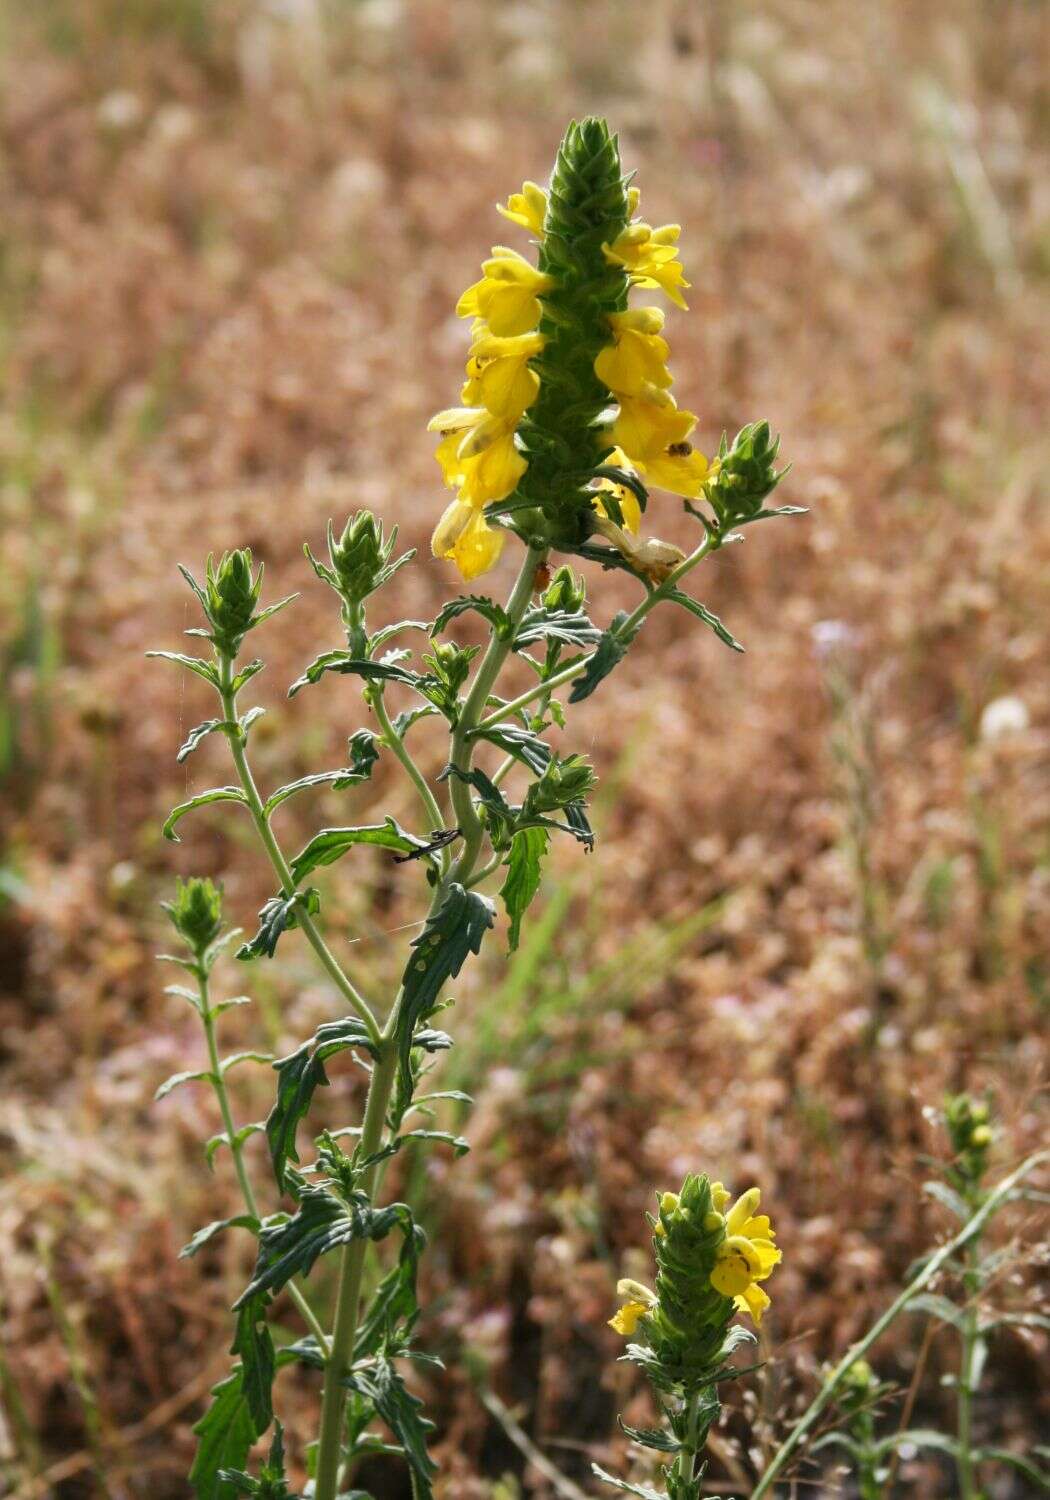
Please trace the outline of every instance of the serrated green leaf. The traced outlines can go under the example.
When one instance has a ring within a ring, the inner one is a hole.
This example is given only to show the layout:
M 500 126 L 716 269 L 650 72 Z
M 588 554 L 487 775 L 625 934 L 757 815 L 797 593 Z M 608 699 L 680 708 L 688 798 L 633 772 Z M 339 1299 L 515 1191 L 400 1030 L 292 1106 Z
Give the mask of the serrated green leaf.
M 955 1438 L 935 1430 L 917 1429 L 910 1429 L 895 1433 L 879 1441 L 875 1446 L 875 1454 L 879 1457 L 903 1446 L 911 1445 L 920 1450 L 926 1449 L 946 1453 L 954 1458 L 958 1457 L 959 1445 Z
M 444 631 L 452 620 L 469 611 L 474 611 L 483 617 L 492 627 L 498 639 L 504 640 L 508 638 L 512 628 L 511 620 L 503 608 L 489 597 L 471 595 L 454 598 L 445 604 L 435 619 L 430 631 L 431 636 L 435 636 Z
M 263 1293 L 279 1291 L 294 1275 L 308 1275 L 317 1259 L 332 1249 L 353 1239 L 380 1240 L 398 1226 L 406 1235 L 415 1232 L 411 1211 L 402 1202 L 375 1209 L 361 1192 L 346 1203 L 322 1184 L 302 1184 L 298 1210 L 292 1218 L 264 1222 L 260 1234 L 259 1254 L 252 1281 L 233 1305 L 238 1310 Z
M 437 715 L 439 711 L 435 706 L 430 703 L 426 703 L 398 713 L 392 721 L 392 725 L 399 738 L 403 739 L 414 724 L 423 719 Z
M 231 684 L 231 692 L 235 695 L 255 676 L 264 669 L 265 663 L 258 659 L 251 661 L 238 671 Z
M 433 1430 L 433 1424 L 421 1416 L 422 1402 L 408 1391 L 392 1362 L 378 1354 L 372 1360 L 353 1367 L 346 1376 L 345 1383 L 372 1402 L 378 1414 L 395 1435 L 400 1443 L 414 1479 L 414 1491 L 419 1500 L 429 1500 L 432 1495 L 431 1479 L 437 1469 L 427 1450 L 427 1433 Z
M 514 640 L 514 649 L 519 650 L 540 640 L 551 640 L 574 646 L 590 646 L 601 640 L 602 632 L 583 612 L 567 612 L 563 610 L 552 610 L 539 605 L 530 607 L 523 619 Z
M 189 731 L 186 739 L 177 752 L 176 761 L 180 764 L 211 734 L 218 730 L 233 727 L 229 722 L 218 718 L 214 718 L 202 722 Z
M 592 1463 L 592 1473 L 598 1478 L 618 1490 L 638 1497 L 642 1500 L 666 1500 L 666 1496 L 661 1496 L 658 1492 L 647 1486 L 634 1484 L 617 1478 L 609 1473 L 596 1463 Z
M 324 1065 L 327 1059 L 344 1050 L 358 1048 L 373 1054 L 374 1048 L 363 1022 L 355 1016 L 320 1026 L 316 1034 L 294 1052 L 273 1064 L 278 1076 L 277 1097 L 265 1127 L 275 1178 L 279 1188 L 284 1189 L 287 1161 L 299 1162 L 295 1139 L 298 1126 L 309 1110 L 315 1089 L 329 1086 Z
M 265 956 L 273 958 L 278 940 L 284 931 L 294 929 L 298 924 L 296 916 L 297 909 L 301 908 L 313 916 L 320 908 L 319 894 L 312 886 L 289 897 L 274 896 L 265 903 L 259 914 L 260 926 L 253 938 L 240 946 L 235 956 L 239 961 L 247 962 Z
M 220 1066 L 223 1077 L 233 1068 L 245 1062 L 256 1062 L 262 1064 L 269 1064 L 273 1062 L 273 1054 L 254 1051 L 243 1051 L 230 1055 L 223 1059 Z
M 672 589 L 664 596 L 669 600 L 682 606 L 708 626 L 722 642 L 737 652 L 743 653 L 745 648 L 732 634 L 718 616 L 714 614 L 699 602 L 678 589 Z
M 588 659 L 585 671 L 575 682 L 569 697 L 569 703 L 577 703 L 587 699 L 623 659 L 637 632 L 623 635 L 623 627 L 629 616 L 621 610 L 614 618 L 608 631 L 603 634 L 596 649 Z
M 187 1001 L 199 1014 L 201 1010 L 201 1003 L 199 993 L 185 986 L 177 984 L 164 986 L 164 993 L 181 998 Z M 174 955 L 158 955 L 158 958 L 167 961 L 175 961 L 184 962 L 184 960 L 176 960 Z
M 543 861 L 549 851 L 549 834 L 545 828 L 528 828 L 514 834 L 511 840 L 506 877 L 499 893 L 505 907 L 510 922 L 508 938 L 509 950 L 513 952 L 518 947 L 522 919 L 538 890 L 541 882 Z
M 227 1378 L 214 1386 L 211 1391 L 212 1401 L 205 1415 L 195 1424 L 193 1431 L 198 1439 L 198 1447 L 189 1478 L 198 1500 L 227 1500 L 234 1492 L 233 1487 L 220 1478 L 220 1470 L 228 1468 L 241 1468 L 257 1435 L 243 1386 L 241 1369 L 238 1365 Z
M 427 678 L 389 662 L 372 661 L 356 656 L 344 649 L 322 653 L 291 686 L 288 691 L 288 696 L 293 698 L 305 685 L 315 685 L 326 672 L 357 675 L 368 681 L 397 682 L 418 689 L 425 683 L 431 683 L 436 680 Z
M 1025 1456 L 1001 1447 L 983 1447 L 974 1451 L 973 1457 L 977 1462 L 986 1461 L 997 1462 L 1010 1466 L 1032 1481 L 1036 1488 L 1037 1493 L 1050 1494 L 1050 1474 L 1042 1470 Z
M 408 1131 L 398 1137 L 399 1142 L 414 1140 L 425 1141 L 436 1141 L 449 1145 L 457 1158 L 469 1153 L 471 1148 L 468 1141 L 464 1138 L 445 1131 L 424 1129 L 420 1128 Z
M 208 1070 L 180 1072 L 169 1076 L 155 1091 L 154 1100 L 159 1101 L 165 1098 L 176 1088 L 188 1082 L 206 1080 L 213 1083 L 216 1081 L 213 1074 Z
M 523 727 L 512 725 L 499 724 L 470 731 L 467 739 L 480 739 L 492 744 L 514 757 L 536 774 L 541 774 L 550 762 L 552 755 L 551 749 L 539 735 Z
M 221 1132 L 209 1138 L 204 1147 L 206 1161 L 209 1169 L 213 1169 L 215 1156 L 220 1148 L 225 1145 L 229 1147 L 231 1143 L 226 1132 Z M 265 1128 L 264 1122 L 251 1122 L 239 1128 L 234 1134 L 234 1143 L 238 1146 L 242 1144 L 254 1134 L 263 1132 Z
M 175 826 L 187 813 L 200 807 L 220 801 L 229 801 L 247 805 L 247 800 L 244 793 L 239 787 L 227 786 L 218 788 L 213 788 L 194 797 L 174 808 L 163 826 L 162 833 L 164 838 L 172 842 L 181 842 L 180 838 L 174 832 Z
M 252 1002 L 250 997 L 245 995 L 239 995 L 219 1002 L 211 1007 L 211 1016 L 217 1017 L 226 1011 L 230 1009 L 251 1004 Z
M 910 1300 L 907 1305 L 907 1311 L 920 1312 L 956 1327 L 962 1327 L 966 1316 L 964 1310 L 957 1307 L 946 1297 L 932 1293 L 923 1293 Z
M 217 670 L 214 664 L 202 658 L 197 658 L 181 653 L 163 650 L 153 650 L 146 653 L 147 658 L 167 660 L 184 667 L 197 675 L 218 690 L 219 686 L 219 680 Z
M 403 991 L 396 1032 L 402 1086 L 408 1096 L 412 1087 L 411 1056 L 416 1028 L 432 1015 L 444 983 L 457 975 L 469 954 L 478 952 L 485 934 L 494 923 L 494 908 L 491 900 L 452 882 L 439 909 L 427 921 L 422 932 L 412 943 L 412 952 L 402 979 Z
M 380 847 L 405 856 L 415 854 L 426 855 L 433 847 L 433 840 L 420 839 L 407 831 L 390 815 L 383 824 L 365 826 L 322 829 L 290 862 L 293 880 L 297 883 L 317 868 L 330 865 L 347 853 L 351 848 L 361 845 Z
M 641 1429 L 630 1426 L 618 1417 L 618 1424 L 622 1431 L 633 1441 L 651 1450 L 676 1454 L 681 1451 L 681 1443 L 673 1434 L 661 1428 L 647 1428 Z
M 962 1197 L 945 1183 L 934 1180 L 923 1184 L 923 1192 L 932 1197 L 962 1222 L 965 1223 L 971 1216 L 971 1210 Z
M 273 1420 L 272 1387 L 276 1366 L 273 1340 L 265 1317 L 266 1299 L 259 1295 L 240 1305 L 231 1353 L 240 1356 L 242 1371 L 242 1390 L 257 1434 L 265 1431 Z
M 219 1233 L 231 1227 L 240 1227 L 248 1229 L 254 1234 L 258 1233 L 261 1221 L 253 1214 L 242 1214 L 230 1218 L 213 1221 L 199 1229 L 179 1252 L 179 1259 L 192 1258 Z
M 268 815 L 289 798 L 301 791 L 329 783 L 334 790 L 343 790 L 366 781 L 371 776 L 373 767 L 379 757 L 376 736 L 367 730 L 359 730 L 349 739 L 349 766 L 336 770 L 308 775 L 277 789 L 264 803 L 264 812 Z

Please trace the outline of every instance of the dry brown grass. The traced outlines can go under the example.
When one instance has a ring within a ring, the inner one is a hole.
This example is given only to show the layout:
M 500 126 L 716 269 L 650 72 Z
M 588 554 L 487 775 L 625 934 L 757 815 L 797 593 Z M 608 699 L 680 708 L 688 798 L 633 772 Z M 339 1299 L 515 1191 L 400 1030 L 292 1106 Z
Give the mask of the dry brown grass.
M 303 586 L 305 598 L 268 631 L 258 763 L 267 781 L 335 762 L 360 710 L 341 685 L 284 703 L 284 686 L 336 626 L 299 553 L 332 516 L 367 503 L 424 550 L 394 588 L 399 613 L 432 612 L 450 584 L 424 548 L 441 497 L 423 423 L 455 391 L 463 341 L 451 308 L 489 242 L 505 237 L 492 203 L 546 163 L 569 115 L 602 110 L 618 128 L 653 219 L 680 218 L 694 303 L 668 322 L 679 388 L 713 446 L 720 429 L 768 413 L 795 468 L 783 495 L 812 514 L 760 530 L 702 571 L 697 589 L 749 645 L 744 660 L 660 620 L 576 723 L 608 782 L 597 856 L 558 867 L 572 928 L 486 1010 L 504 969 L 494 949 L 462 993 L 454 1026 L 478 1101 L 465 1163 L 430 1160 L 415 1186 L 431 1226 L 429 1343 L 451 1349 L 462 1336 L 485 1353 L 494 1385 L 570 1474 L 607 1450 L 616 1403 L 631 1387 L 604 1322 L 621 1259 L 640 1243 L 648 1194 L 694 1168 L 764 1184 L 785 1249 L 768 1341 L 775 1362 L 730 1422 L 729 1483 L 812 1385 L 816 1363 L 855 1337 L 943 1223 L 916 1190 L 935 1140 L 922 1114 L 949 1087 L 991 1088 L 1003 1114 L 1002 1165 L 1036 1141 L 1050 982 L 1050 528 L 1044 491 L 1046 225 L 1044 19 L 1037 5 L 775 0 L 749 14 L 732 5 L 372 0 L 353 5 L 54 0 L 34 17 L 11 1 L 3 14 L 0 309 L 4 679 L 0 942 L 1 1141 L 10 1174 L 0 1210 L 5 1409 L 0 1455 L 17 1494 L 98 1494 L 180 1496 L 203 1386 L 217 1373 L 244 1247 L 229 1244 L 201 1265 L 174 1259 L 188 1232 L 233 1201 L 228 1172 L 204 1173 L 197 1142 L 214 1128 L 209 1100 L 185 1091 L 154 1107 L 155 1084 L 198 1053 L 190 1022 L 161 994 L 159 901 L 177 870 L 221 873 L 236 917 L 247 922 L 269 886 L 240 828 L 202 818 L 175 853 L 158 836 L 169 803 L 227 773 L 213 744 L 176 771 L 173 750 L 207 702 L 141 655 L 193 622 L 173 564 L 246 542 L 266 561 L 274 595 Z M 447 1497 L 473 1497 L 522 1463 L 459 1374 L 435 1387 Z M 1048 1413 L 1035 1375 L 1045 1337 L 1001 1337 L 979 1420 L 1002 1442 L 1028 1442 Z M 378 984 L 398 967 L 381 935 L 417 914 L 384 865 L 366 887 L 333 884 L 331 909 L 354 925 L 364 975 Z M 331 998 L 291 943 L 278 965 L 254 973 L 256 1020 L 283 1047 L 329 1010 Z M 719 903 L 675 951 L 625 965 L 621 948 L 676 925 Z M 1024 700 L 1029 727 L 993 742 L 980 736 L 983 707 L 1007 693 Z M 906 1385 L 922 1339 L 915 1319 L 882 1349 L 881 1370 Z M 934 1421 L 943 1341 L 934 1339 L 920 1407 Z M 630 589 L 596 576 L 595 611 L 606 620 Z M 241 1074 L 244 1117 L 265 1111 L 268 1082 Z M 900 1493 L 943 1494 L 934 1471 L 911 1465 Z M 336 802 L 286 814 L 289 842 Z M 873 1005 L 887 1024 L 875 1054 L 863 1042 Z M 377 784 L 393 811 L 403 792 L 387 774 Z M 290 1418 L 312 1398 L 287 1384 Z M 347 1117 L 347 1083 L 328 1106 Z

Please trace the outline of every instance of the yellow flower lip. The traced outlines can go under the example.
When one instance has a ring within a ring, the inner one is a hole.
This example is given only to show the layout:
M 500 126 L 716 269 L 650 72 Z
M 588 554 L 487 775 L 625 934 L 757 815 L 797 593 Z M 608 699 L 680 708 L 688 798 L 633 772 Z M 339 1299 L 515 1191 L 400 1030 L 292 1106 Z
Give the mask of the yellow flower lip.
M 503 217 L 520 226 L 529 229 L 536 235 L 542 235 L 547 209 L 547 194 L 539 185 L 526 179 L 520 193 L 510 194 L 506 205 L 496 204 L 497 210 Z

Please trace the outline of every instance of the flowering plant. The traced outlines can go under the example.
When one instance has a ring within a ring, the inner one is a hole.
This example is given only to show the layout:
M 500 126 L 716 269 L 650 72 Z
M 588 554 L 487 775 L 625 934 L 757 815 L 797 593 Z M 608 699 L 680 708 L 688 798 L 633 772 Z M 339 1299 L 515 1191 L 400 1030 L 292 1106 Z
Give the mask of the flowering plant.
M 618 665 L 657 604 L 681 607 L 739 650 L 723 622 L 678 586 L 705 557 L 738 538 L 744 525 L 794 508 L 770 509 L 778 445 L 765 422 L 748 425 L 709 462 L 690 442 L 697 418 L 674 401 L 659 309 L 628 307 L 630 289 L 660 290 L 684 308 L 677 225 L 655 229 L 634 218 L 639 196 L 622 175 L 617 143 L 601 120 L 586 120 L 566 132 L 547 191 L 530 182 L 500 211 L 538 237 L 538 263 L 498 246 L 458 308 L 474 321 L 461 405 L 434 417 L 442 475 L 456 493 L 435 529 L 432 549 L 470 581 L 495 565 L 511 535 L 525 550 L 506 604 L 472 593 L 451 598 L 432 620 L 374 624 L 368 615 L 375 595 L 411 557 L 367 510 L 329 531 L 327 561 L 306 553 L 315 574 L 338 595 L 345 644 L 321 653 L 288 690 L 291 696 L 335 673 L 357 679 L 374 724 L 350 736 L 346 764 L 261 792 L 247 750 L 260 707 L 241 710 L 240 696 L 264 664 L 241 659 L 246 638 L 292 600 L 260 608 L 262 574 L 246 549 L 208 560 L 203 584 L 183 569 L 202 609 L 209 657 L 157 652 L 205 681 L 217 694 L 220 712 L 192 729 L 178 755 L 182 760 L 214 733 L 227 740 L 236 781 L 195 795 L 172 811 L 163 831 L 171 839 L 188 812 L 222 802 L 246 812 L 277 883 L 253 934 L 235 950 L 245 964 L 271 959 L 289 931 L 301 932 L 343 1008 L 289 1055 L 274 1062 L 275 1100 L 265 1124 L 237 1124 L 227 1086 L 230 1068 L 261 1053 L 220 1058 L 216 1024 L 233 999 L 214 1000 L 212 975 L 228 941 L 219 890 L 207 879 L 181 885 L 168 911 L 185 949 L 174 957 L 195 983 L 174 988 L 202 1017 L 208 1066 L 167 1081 L 207 1080 L 215 1091 L 224 1127 L 207 1148 L 231 1152 L 246 1212 L 198 1230 L 183 1254 L 236 1227 L 256 1240 L 256 1267 L 236 1303 L 232 1366 L 196 1430 L 201 1441 L 191 1477 L 200 1500 L 243 1494 L 288 1496 L 283 1439 L 274 1418 L 272 1386 L 278 1368 L 295 1365 L 322 1384 L 317 1439 L 305 1455 L 314 1500 L 365 1495 L 351 1484 L 360 1459 L 374 1451 L 403 1453 L 417 1498 L 431 1495 L 430 1428 L 403 1377 L 404 1361 L 427 1359 L 415 1346 L 417 1266 L 425 1238 L 408 1203 L 380 1201 L 382 1169 L 410 1141 L 441 1139 L 460 1152 L 466 1143 L 419 1124 L 447 1094 L 418 1088 L 452 1038 L 436 1025 L 444 990 L 495 925 L 496 903 L 480 888 L 497 873 L 513 949 L 555 833 L 593 847 L 586 806 L 596 775 L 581 754 L 559 754 L 544 736 L 566 719 L 556 692 L 572 683 L 568 704 L 587 698 Z M 725 1330 L 738 1298 L 757 1319 L 765 1303 L 760 1283 L 779 1254 L 750 1194 L 727 1214 L 720 1188 L 691 1178 L 674 1206 L 660 1205 L 657 1300 L 641 1314 L 648 1341 L 633 1358 L 702 1405 L 735 1336 Z M 389 1004 L 365 994 L 323 932 L 322 895 L 310 878 L 367 845 L 423 876 L 429 907 Z M 419 796 L 419 825 L 408 829 L 393 818 L 321 829 L 290 857 L 271 825 L 282 803 L 324 785 L 337 792 L 366 785 L 380 755 L 395 758 Z M 300 1128 L 336 1057 L 364 1068 L 370 1081 L 361 1125 L 318 1136 L 310 1159 L 301 1158 Z M 642 600 L 602 629 L 587 615 L 584 583 L 565 563 L 550 571 L 552 552 L 624 570 L 642 587 Z M 701 531 L 691 553 L 641 531 L 651 486 L 679 495 Z M 448 738 L 447 766 L 434 783 L 424 775 L 409 744 L 419 724 L 443 719 Z M 326 1319 L 304 1285 L 324 1255 L 339 1257 L 336 1307 Z M 247 1172 L 245 1142 L 264 1133 L 270 1163 L 269 1210 Z M 289 1296 L 306 1330 L 296 1342 L 276 1347 L 272 1310 Z M 484 650 L 444 638 L 468 610 L 488 623 Z M 523 662 L 537 681 L 513 698 L 496 691 L 507 662 Z M 366 1256 L 391 1239 L 398 1249 L 365 1298 Z M 252 1445 L 274 1425 L 275 1438 L 256 1478 L 246 1471 Z M 415 632 L 429 639 L 420 662 L 403 641 Z M 411 704 L 394 715 L 386 698 L 407 692 Z M 692 1321 L 675 1331 L 676 1296 Z

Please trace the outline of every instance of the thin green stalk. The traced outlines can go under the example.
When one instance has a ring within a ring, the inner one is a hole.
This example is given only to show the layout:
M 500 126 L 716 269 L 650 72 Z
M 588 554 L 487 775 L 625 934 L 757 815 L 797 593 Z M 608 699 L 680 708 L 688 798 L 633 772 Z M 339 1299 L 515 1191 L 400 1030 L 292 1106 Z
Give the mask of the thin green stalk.
M 960 1500 L 976 1500 L 977 1493 L 972 1452 L 972 1415 L 975 1356 L 979 1341 L 979 1306 L 978 1295 L 980 1280 L 978 1267 L 980 1243 L 980 1236 L 974 1235 L 967 1247 L 967 1270 L 964 1277 L 966 1300 L 962 1329 L 962 1347 L 957 1399 L 957 1464 Z
M 699 1445 L 699 1437 L 697 1432 L 701 1395 L 698 1390 L 689 1399 L 686 1410 L 685 1439 L 676 1461 L 678 1479 L 693 1481 L 695 1475 L 696 1458 Z
M 340 1469 L 343 1424 L 347 1391 L 342 1382 L 351 1363 L 359 1310 L 363 1266 L 368 1242 L 362 1238 L 355 1238 L 345 1245 L 341 1256 L 338 1293 L 329 1354 L 325 1369 L 314 1500 L 335 1500 Z M 399 1006 L 395 1004 L 381 1040 L 370 1081 L 360 1142 L 363 1156 L 374 1154 L 380 1148 L 397 1062 L 397 1052 L 391 1042 Z M 361 1176 L 360 1187 L 371 1198 L 376 1176 L 376 1163 Z
M 451 740 L 450 763 L 464 773 L 470 770 L 474 742 L 469 737 L 481 720 L 489 695 L 511 648 L 513 638 L 534 590 L 536 572 L 545 555 L 543 549 L 529 548 L 507 605 L 510 629 L 505 636 L 492 635 L 463 706 Z M 463 881 L 472 873 L 482 843 L 483 826 L 474 808 L 468 784 L 454 776 L 451 781 L 451 798 L 459 829 L 463 837 L 463 846 L 448 878 Z
M 644 620 L 654 607 L 665 599 L 681 579 L 721 543 L 721 539 L 709 532 L 699 547 L 676 567 L 664 582 L 650 592 L 646 596 L 620 626 L 616 633 L 621 637 L 630 635 Z M 487 728 L 503 721 L 582 674 L 586 670 L 590 657 L 588 656 L 565 667 L 551 677 L 478 720 L 476 727 Z
M 1050 1150 L 1043 1150 L 1030 1156 L 991 1191 L 975 1214 L 954 1238 L 932 1255 L 921 1270 L 880 1317 L 864 1337 L 843 1358 L 825 1381 L 820 1391 L 771 1460 L 752 1493 L 751 1500 L 759 1500 L 766 1495 L 833 1399 L 852 1365 L 862 1358 L 914 1297 L 937 1276 L 944 1265 L 982 1232 L 985 1225 L 1011 1194 L 1015 1187 L 1039 1165 L 1050 1158 Z
M 399 761 L 416 789 L 429 824 L 426 831 L 436 833 L 443 828 L 443 817 L 429 784 L 390 719 L 381 685 L 377 685 L 370 695 L 370 700 L 383 734 L 384 742 Z M 440 852 L 442 867 L 446 868 L 450 857 L 446 848 Z
M 286 897 L 290 897 L 296 890 L 290 869 L 273 833 L 248 762 L 242 737 L 239 733 L 231 732 L 228 737 L 235 768 L 254 824 Z M 329 977 L 364 1023 L 373 1042 L 379 1042 L 380 1030 L 370 1006 L 353 984 L 331 952 L 312 917 L 303 907 L 296 912 L 297 921 Z M 225 655 L 220 655 L 220 693 L 225 720 L 236 724 L 236 695 L 233 690 L 233 660 Z
M 219 1054 L 213 1013 L 210 1007 L 208 978 L 201 974 L 198 978 L 202 1020 L 207 1046 L 212 1083 L 234 1163 L 235 1171 L 248 1212 L 256 1218 L 260 1218 L 258 1203 L 245 1165 L 243 1142 L 239 1141 Z M 292 1300 L 326 1356 L 328 1352 L 328 1340 L 307 1298 L 295 1281 L 289 1281 L 287 1288 Z

